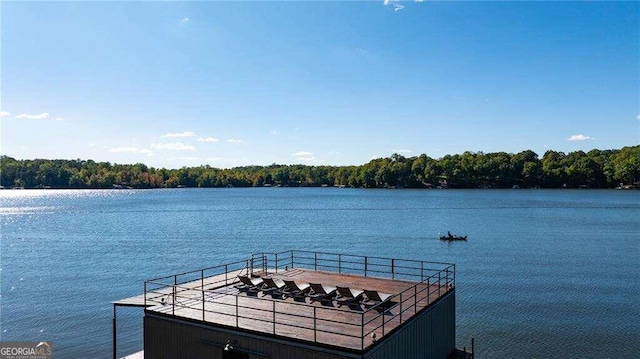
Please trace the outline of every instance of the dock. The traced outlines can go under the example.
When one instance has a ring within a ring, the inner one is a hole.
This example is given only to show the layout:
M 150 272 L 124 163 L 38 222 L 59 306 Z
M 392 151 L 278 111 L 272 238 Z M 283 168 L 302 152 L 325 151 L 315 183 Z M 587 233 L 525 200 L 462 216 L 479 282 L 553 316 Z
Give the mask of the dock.
M 400 334 L 413 338 L 417 335 L 432 336 L 422 344 L 432 344 L 431 351 L 451 355 L 455 348 L 455 266 L 451 264 L 408 260 L 298 251 L 274 254 L 266 253 L 254 254 L 247 260 L 145 281 L 143 294 L 114 302 L 114 324 L 116 306 L 137 306 L 145 308 L 145 352 L 152 348 L 151 358 L 158 355 L 175 356 L 167 346 L 168 334 L 183 331 L 199 338 L 190 340 L 190 346 L 201 346 L 199 350 L 184 355 L 186 357 L 217 357 L 215 353 L 233 348 L 251 357 L 270 354 L 264 351 L 279 352 L 272 344 L 288 347 L 281 352 L 293 352 L 290 346 L 330 354 L 317 358 L 376 357 L 375 352 L 384 352 L 382 343 L 392 343 L 402 339 Z M 348 287 L 355 291 L 373 290 L 391 297 L 381 306 L 368 307 L 357 302 L 350 305 L 342 304 L 336 300 L 318 301 L 306 296 L 280 296 L 261 291 L 254 292 L 243 289 L 237 275 L 280 280 L 292 280 L 299 284 L 320 283 L 326 287 Z

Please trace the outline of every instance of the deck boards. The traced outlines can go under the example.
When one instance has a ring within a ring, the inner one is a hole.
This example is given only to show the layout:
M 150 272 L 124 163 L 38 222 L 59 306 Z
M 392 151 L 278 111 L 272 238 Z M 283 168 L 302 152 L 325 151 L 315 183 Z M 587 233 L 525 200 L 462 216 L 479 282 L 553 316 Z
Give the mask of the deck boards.
M 174 305 L 173 288 L 161 288 L 155 293 L 147 293 L 147 300 L 154 298 L 156 305 L 150 306 L 147 310 L 211 323 L 331 345 L 349 349 L 362 350 L 373 343 L 368 333 L 375 331 L 378 340 L 422 309 L 446 293 L 449 288 L 435 284 L 418 283 L 414 282 L 301 269 L 296 268 L 278 272 L 256 273 L 265 276 L 293 280 L 299 283 L 321 283 L 326 286 L 347 286 L 354 290 L 371 289 L 382 293 L 395 294 L 405 291 L 401 298 L 395 299 L 398 304 L 383 314 L 375 310 L 365 311 L 364 306 L 340 306 L 334 301 L 329 304 L 316 301 L 311 303 L 309 297 L 301 301 L 290 297 L 285 299 L 274 298 L 261 292 L 256 295 L 250 295 L 235 288 L 233 284 L 221 286 L 221 279 L 224 275 L 211 277 L 180 285 L 177 291 Z M 227 284 L 236 276 L 227 274 Z M 416 297 L 414 291 L 426 290 Z M 427 289 L 431 293 L 427 298 Z M 159 304 L 163 298 L 165 304 Z

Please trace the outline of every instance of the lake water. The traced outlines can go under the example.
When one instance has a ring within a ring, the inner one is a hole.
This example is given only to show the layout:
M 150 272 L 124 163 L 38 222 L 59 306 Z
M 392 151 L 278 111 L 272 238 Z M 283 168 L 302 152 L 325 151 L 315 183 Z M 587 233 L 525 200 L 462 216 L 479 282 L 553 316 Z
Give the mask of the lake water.
M 475 338 L 478 358 L 640 358 L 640 280 L 640 191 L 590 190 L 377 190 L 321 188 L 236 188 L 232 189 L 96 190 L 0 190 L 0 276 L 1 282 L 0 341 L 52 341 L 56 358 L 111 358 L 112 301 L 142 293 L 145 279 L 242 259 L 254 252 L 274 252 L 296 249 L 456 263 L 457 276 L 457 341 L 460 348 Z M 142 310 L 134 308 L 118 308 L 119 356 L 142 349 Z M 470 235 L 467 242 L 448 243 L 437 240 L 439 231 Z

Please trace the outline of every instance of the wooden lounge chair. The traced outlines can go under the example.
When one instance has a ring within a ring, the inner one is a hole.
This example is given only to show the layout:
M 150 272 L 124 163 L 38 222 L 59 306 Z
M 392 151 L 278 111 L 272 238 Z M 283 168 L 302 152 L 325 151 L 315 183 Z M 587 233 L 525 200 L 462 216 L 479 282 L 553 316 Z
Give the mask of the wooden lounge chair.
M 263 288 L 264 284 L 262 278 L 250 278 L 247 276 L 241 275 L 237 275 L 238 279 L 241 280 L 239 284 L 234 287 L 238 288 L 241 291 L 245 291 L 249 293 L 257 293 Z
M 284 296 L 289 296 L 295 299 L 305 298 L 305 294 L 307 294 L 311 289 L 309 284 L 304 284 L 298 285 L 295 281 L 289 280 L 284 280 L 285 286 L 281 291 Z
M 337 286 L 336 288 L 338 294 L 336 298 L 336 302 L 338 303 L 338 306 L 347 305 L 351 306 L 360 305 L 363 298 L 364 291 L 358 290 L 352 290 L 348 287 L 343 287 Z
M 366 308 L 370 308 L 375 307 L 379 311 L 385 311 L 397 303 L 390 301 L 390 299 L 394 296 L 390 294 L 380 293 L 374 290 L 363 290 L 365 298 L 362 303 Z
M 281 280 L 268 277 L 263 278 L 264 287 L 262 288 L 263 296 L 270 294 L 274 297 L 278 296 L 283 297 L 282 289 L 285 287 L 285 283 Z
M 325 287 L 321 284 L 317 283 L 309 283 L 311 289 L 308 295 L 310 298 L 311 302 L 319 301 L 323 304 L 327 304 L 332 302 L 336 294 L 336 288 L 329 286 Z

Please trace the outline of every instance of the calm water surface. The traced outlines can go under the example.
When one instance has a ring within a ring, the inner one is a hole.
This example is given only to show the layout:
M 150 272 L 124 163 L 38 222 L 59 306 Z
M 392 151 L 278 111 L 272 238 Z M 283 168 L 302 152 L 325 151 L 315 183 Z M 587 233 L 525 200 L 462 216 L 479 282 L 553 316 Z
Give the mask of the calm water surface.
M 0 190 L 0 341 L 52 341 L 56 358 L 110 358 L 112 301 L 142 293 L 144 279 L 242 259 L 253 252 L 304 249 L 457 263 L 457 346 L 469 345 L 471 336 L 476 338 L 476 350 L 479 358 L 633 358 L 640 357 L 640 298 L 638 284 L 640 253 L 640 191 L 518 190 L 374 190 L 319 188 L 256 188 L 248 189 L 205 189 L 94 191 L 64 191 Z M 138 309 L 118 309 L 119 356 L 142 349 L 142 312 Z M 438 232 L 469 234 L 469 242 L 447 243 L 437 240 Z

